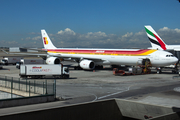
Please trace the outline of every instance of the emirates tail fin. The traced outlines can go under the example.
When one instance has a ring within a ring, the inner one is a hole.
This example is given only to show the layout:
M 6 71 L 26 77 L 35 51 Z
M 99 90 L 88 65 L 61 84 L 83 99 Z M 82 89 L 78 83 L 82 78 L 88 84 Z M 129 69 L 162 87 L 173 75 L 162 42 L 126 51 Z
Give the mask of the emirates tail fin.
M 153 49 L 157 49 L 166 50 L 166 44 L 165 43 L 154 30 L 151 26 L 147 25 L 148 26 L 145 26 L 146 33 L 150 41 L 151 45 Z

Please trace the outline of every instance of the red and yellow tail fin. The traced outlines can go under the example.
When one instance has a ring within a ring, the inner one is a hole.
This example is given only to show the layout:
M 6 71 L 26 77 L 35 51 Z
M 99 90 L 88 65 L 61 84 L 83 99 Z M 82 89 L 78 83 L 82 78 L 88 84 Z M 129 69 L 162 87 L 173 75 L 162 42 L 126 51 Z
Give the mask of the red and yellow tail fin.
M 42 37 L 43 43 L 45 49 L 56 49 L 56 48 L 51 41 L 45 30 L 41 30 Z

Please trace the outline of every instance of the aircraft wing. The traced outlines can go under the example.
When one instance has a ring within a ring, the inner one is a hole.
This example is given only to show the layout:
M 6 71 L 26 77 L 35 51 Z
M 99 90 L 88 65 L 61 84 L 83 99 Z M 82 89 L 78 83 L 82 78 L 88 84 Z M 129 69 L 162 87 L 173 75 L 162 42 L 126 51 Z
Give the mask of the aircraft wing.
M 81 56 L 75 55 L 77 56 L 71 55 L 57 54 L 55 55 L 49 55 L 55 57 L 64 58 L 66 60 L 78 60 L 78 61 L 82 59 L 84 59 L 91 60 L 95 62 L 110 62 L 105 59 L 98 58 L 94 56 L 83 57 Z
M 38 51 L 38 52 L 40 51 L 43 52 L 48 50 L 44 49 L 43 50 L 41 49 L 29 48 L 19 47 L 22 49 L 26 49 L 29 50 Z
M 106 60 L 102 59 L 90 56 L 88 57 L 77 56 L 76 54 L 76 56 L 70 55 L 56 54 L 55 55 L 43 54 L 29 53 L 14 53 L 6 52 L 5 50 L 1 49 L 4 53 L 14 55 L 18 55 L 29 56 L 42 57 L 43 58 L 53 56 L 53 57 L 64 58 L 66 60 L 79 60 L 84 59 L 93 60 L 95 62 L 103 62 L 101 61 L 109 62 Z
M 42 57 L 40 56 L 44 57 L 47 57 L 47 54 L 42 54 L 28 53 L 14 53 L 6 52 L 5 50 L 1 49 L 4 53 L 14 55 L 18 55 L 31 56 L 35 56 Z

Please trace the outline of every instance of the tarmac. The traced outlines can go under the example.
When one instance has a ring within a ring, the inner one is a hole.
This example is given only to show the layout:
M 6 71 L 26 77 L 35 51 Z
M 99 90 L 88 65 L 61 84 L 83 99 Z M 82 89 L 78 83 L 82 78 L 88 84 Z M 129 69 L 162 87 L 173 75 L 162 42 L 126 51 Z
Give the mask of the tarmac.
M 156 70 L 152 70 L 152 74 L 137 75 L 121 76 L 117 76 L 113 75 L 113 72 L 110 66 L 105 66 L 103 70 L 86 71 L 82 70 L 74 70 L 72 66 L 77 64 L 70 62 L 64 62 L 65 65 L 70 67 L 70 79 L 56 79 L 56 90 L 57 95 L 56 96 L 63 99 L 63 101 L 58 101 L 54 103 L 48 103 L 48 107 L 57 106 L 61 106 L 79 103 L 89 102 L 107 99 L 116 98 L 124 99 L 128 100 L 137 101 L 144 103 L 152 104 L 157 105 L 161 105 L 171 107 L 175 106 L 176 107 L 180 107 L 180 79 L 178 74 L 172 74 L 171 70 L 165 69 L 167 70 L 162 71 L 162 74 L 156 74 Z M 8 66 L 4 66 L 0 73 L 0 75 L 4 76 L 19 77 L 19 69 L 15 68 L 12 64 Z M 54 78 L 47 77 L 48 82 L 54 82 Z M 46 79 L 36 79 L 41 81 Z

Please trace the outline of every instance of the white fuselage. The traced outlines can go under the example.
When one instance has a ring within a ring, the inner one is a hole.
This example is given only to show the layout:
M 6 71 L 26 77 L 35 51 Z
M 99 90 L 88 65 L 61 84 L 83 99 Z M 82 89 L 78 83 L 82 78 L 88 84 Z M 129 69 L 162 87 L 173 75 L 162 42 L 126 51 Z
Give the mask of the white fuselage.
M 150 54 L 146 55 L 129 56 L 127 55 L 100 55 L 82 54 L 78 54 L 70 53 L 66 54 L 60 53 L 62 54 L 54 53 L 47 53 L 51 56 L 56 56 L 64 58 L 75 58 L 86 59 L 93 60 L 94 61 L 96 65 L 130 65 L 134 66 L 137 65 L 137 62 L 143 59 L 148 58 L 150 59 L 152 66 L 157 67 L 168 66 L 166 65 L 174 64 L 179 60 L 170 53 L 165 51 L 156 50 L 156 51 Z M 100 59 L 101 61 L 97 60 Z
M 178 50 L 176 49 L 180 50 L 180 45 L 166 45 L 166 49 L 167 51 L 174 50 Z M 153 46 L 148 48 L 149 49 L 154 49 L 163 50 L 160 46 L 154 45 Z
M 174 50 L 179 49 L 180 51 L 180 45 L 166 45 L 166 50 Z

